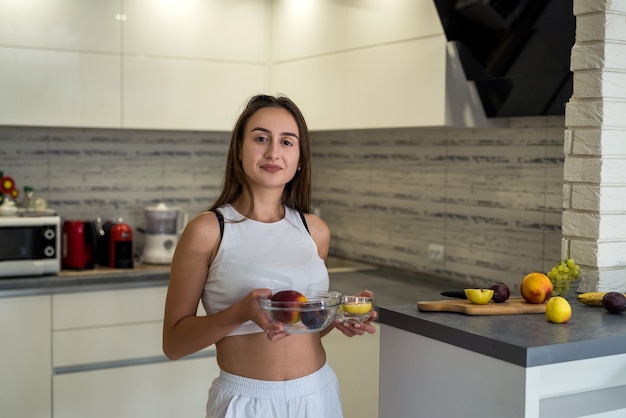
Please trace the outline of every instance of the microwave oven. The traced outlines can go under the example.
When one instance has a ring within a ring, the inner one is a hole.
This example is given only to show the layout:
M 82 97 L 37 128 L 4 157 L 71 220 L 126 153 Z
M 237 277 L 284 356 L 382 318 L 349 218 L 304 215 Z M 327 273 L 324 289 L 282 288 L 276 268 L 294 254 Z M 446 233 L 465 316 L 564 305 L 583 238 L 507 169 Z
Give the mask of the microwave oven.
M 56 216 L 26 217 L 16 217 L 0 216 L 0 277 L 36 276 L 59 273 L 60 269 L 61 238 L 60 231 L 60 217 Z

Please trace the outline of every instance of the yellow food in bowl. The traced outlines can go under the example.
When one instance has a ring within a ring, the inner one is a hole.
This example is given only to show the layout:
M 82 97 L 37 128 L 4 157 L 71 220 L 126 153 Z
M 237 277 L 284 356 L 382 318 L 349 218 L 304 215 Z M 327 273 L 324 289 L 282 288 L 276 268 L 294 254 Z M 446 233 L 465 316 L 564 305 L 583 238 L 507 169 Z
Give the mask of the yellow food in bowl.
M 371 311 L 372 307 L 372 303 L 366 302 L 368 303 L 352 303 L 344 304 L 342 305 L 342 309 L 351 314 L 358 314 L 356 315 L 366 314 Z

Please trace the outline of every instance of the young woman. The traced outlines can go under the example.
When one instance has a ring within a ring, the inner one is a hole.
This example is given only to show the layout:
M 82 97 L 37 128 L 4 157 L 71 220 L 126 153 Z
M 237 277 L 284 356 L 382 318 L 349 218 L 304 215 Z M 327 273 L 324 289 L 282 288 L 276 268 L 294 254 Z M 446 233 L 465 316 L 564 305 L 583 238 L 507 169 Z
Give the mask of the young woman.
M 336 323 L 321 333 L 287 334 L 280 325 L 269 321 L 259 306 L 259 300 L 281 290 L 296 290 L 304 293 L 314 290 L 328 290 L 329 278 L 325 263 L 329 248 L 330 232 L 325 222 L 311 213 L 311 154 L 308 128 L 300 110 L 291 100 L 283 96 L 257 95 L 250 100 L 235 125 L 228 154 L 222 193 L 210 209 L 191 220 L 184 230 L 173 258 L 164 317 L 163 350 L 170 359 L 177 359 L 215 344 L 220 374 L 210 386 L 206 417 L 288 417 L 333 418 L 342 416 L 337 378 L 327 363 L 321 337 L 335 327 L 350 336 L 376 332 L 368 321 L 357 328 Z M 207 316 L 195 316 L 200 300 L 207 312 Z

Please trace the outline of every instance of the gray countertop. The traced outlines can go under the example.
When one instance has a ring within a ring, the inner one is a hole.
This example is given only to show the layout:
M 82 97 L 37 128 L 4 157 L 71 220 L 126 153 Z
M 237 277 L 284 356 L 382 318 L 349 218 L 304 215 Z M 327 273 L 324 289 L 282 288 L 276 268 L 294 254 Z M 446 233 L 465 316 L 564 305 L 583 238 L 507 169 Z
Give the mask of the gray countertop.
M 100 290 L 167 285 L 169 278 L 169 266 L 159 266 L 139 265 L 135 268 L 129 269 L 98 268 L 91 270 L 62 271 L 57 275 L 51 275 L 30 277 L 0 278 L 0 297 L 26 296 L 43 294 L 66 293 L 82 291 Z
M 330 288 L 345 294 L 353 294 L 365 289 L 372 290 L 375 294 L 380 323 L 447 343 L 514 364 L 527 367 L 626 353 L 626 315 L 610 315 L 603 308 L 586 306 L 572 300 L 573 318 L 566 324 L 555 324 L 548 322 L 543 314 L 475 316 L 443 312 L 420 312 L 416 306 L 417 301 L 443 299 L 439 292 L 446 290 L 461 290 L 463 285 L 436 278 L 383 269 L 330 273 Z M 0 280 L 0 297 L 5 297 L 152 286 L 166 286 L 169 275 L 169 266 L 139 266 L 135 269 L 123 270 L 101 269 L 97 270 L 64 272 L 57 276 L 4 279 Z
M 417 310 L 417 301 L 446 299 L 439 294 L 444 290 L 455 290 L 444 283 L 425 279 L 418 285 L 408 285 L 405 299 L 413 299 L 402 302 L 385 299 L 377 302 L 380 323 L 437 340 L 524 367 L 530 367 L 626 353 L 626 314 L 618 315 L 609 314 L 604 308 L 583 305 L 576 301 L 576 296 L 569 298 L 572 309 L 572 317 L 567 324 L 556 324 L 549 322 L 543 314 L 476 316 L 445 312 L 424 312 Z M 408 278 L 396 272 L 396 280 L 406 281 Z M 390 272 L 379 272 L 388 276 Z

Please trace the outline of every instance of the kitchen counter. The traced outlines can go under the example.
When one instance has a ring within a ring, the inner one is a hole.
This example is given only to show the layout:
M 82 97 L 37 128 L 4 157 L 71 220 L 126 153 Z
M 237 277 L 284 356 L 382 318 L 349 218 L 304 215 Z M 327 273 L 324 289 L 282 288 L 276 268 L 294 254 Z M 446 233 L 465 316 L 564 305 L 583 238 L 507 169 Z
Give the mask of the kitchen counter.
M 348 295 L 368 288 L 375 293 L 380 325 L 380 351 L 379 416 L 387 418 L 412 416 L 521 417 L 581 416 L 611 411 L 608 416 L 626 416 L 626 353 L 626 315 L 610 315 L 602 308 L 584 306 L 572 300 L 573 315 L 568 324 L 552 324 L 541 314 L 482 316 L 470 316 L 457 313 L 417 311 L 417 301 L 442 299 L 440 291 L 461 289 L 464 285 L 432 277 L 410 274 L 387 269 L 341 269 L 330 272 L 330 288 Z M 139 266 L 129 270 L 98 269 L 90 271 L 63 271 L 57 276 L 0 279 L 0 297 L 163 286 L 168 282 L 169 266 Z
M 136 263 L 133 269 L 116 269 L 104 267 L 97 267 L 93 269 L 77 270 L 63 270 L 56 275 L 52 275 L 25 277 L 0 278 L 0 298 L 4 297 L 59 293 L 67 293 L 79 291 L 106 290 L 139 287 L 166 286 L 169 279 L 169 265 L 156 265 Z M 327 263 L 331 279 L 335 277 L 340 283 L 347 282 L 347 288 L 354 282 L 352 273 L 368 271 L 376 271 L 377 267 L 354 261 L 341 259 L 334 257 L 329 257 Z M 374 277 L 374 281 L 380 283 L 380 279 Z
M 575 297 L 570 302 L 573 311 L 571 320 L 566 324 L 555 324 L 548 322 L 544 314 L 474 316 L 444 312 L 422 312 L 416 309 L 416 304 L 383 306 L 379 308 L 380 322 L 408 332 L 415 333 L 520 366 L 529 367 L 626 353 L 626 315 L 611 315 L 602 308 L 583 305 L 575 301 Z M 432 295 L 432 300 L 443 299 L 439 296 Z
M 565 324 L 549 323 L 544 314 L 477 316 L 446 312 L 421 312 L 416 307 L 416 301 L 445 299 L 438 292 L 455 288 L 436 285 L 424 288 L 418 299 L 402 304 L 379 305 L 379 321 L 381 325 L 379 416 L 388 418 L 412 416 L 519 417 L 575 417 L 599 414 L 608 417 L 626 416 L 626 330 L 626 315 L 611 315 L 602 308 L 585 306 L 570 298 L 573 313 L 570 321 Z
M 419 312 L 416 307 L 417 301 L 445 299 L 439 293 L 444 290 L 461 289 L 463 285 L 426 276 L 410 274 L 388 269 L 357 269 L 350 271 L 330 272 L 331 289 L 347 294 L 353 294 L 365 289 L 370 289 L 375 293 L 379 316 L 379 322 L 405 331 L 418 334 L 514 364 L 526 367 L 576 360 L 593 357 L 626 353 L 626 315 L 610 315 L 603 309 L 572 302 L 573 316 L 568 324 L 554 324 L 547 322 L 543 314 L 492 316 L 473 316 L 443 312 Z M 58 275 L 48 276 L 0 279 L 0 297 L 139 287 L 166 286 L 169 278 L 169 266 L 140 265 L 133 269 L 120 269 L 98 268 L 93 270 L 63 271 Z
M 131 269 L 116 269 L 101 267 L 90 270 L 63 270 L 57 275 L 51 275 L 30 277 L 0 278 L 0 298 L 5 297 L 60 293 L 69 293 L 79 291 L 106 290 L 139 287 L 166 286 L 169 279 L 169 265 L 144 265 L 140 264 Z

